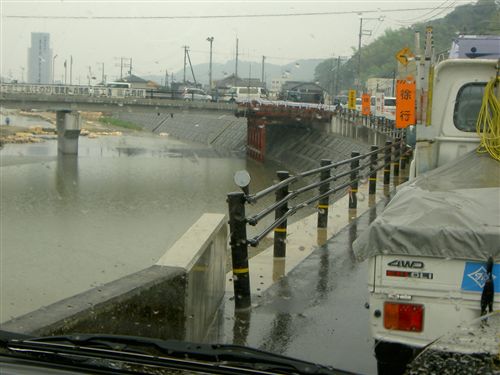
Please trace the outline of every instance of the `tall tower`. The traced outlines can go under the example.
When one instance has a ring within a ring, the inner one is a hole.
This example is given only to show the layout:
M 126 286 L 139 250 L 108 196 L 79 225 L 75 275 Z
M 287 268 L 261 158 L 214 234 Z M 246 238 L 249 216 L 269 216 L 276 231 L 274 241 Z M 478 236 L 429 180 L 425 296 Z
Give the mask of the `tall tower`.
M 28 50 L 28 83 L 36 83 L 45 84 L 52 83 L 52 50 L 50 47 L 50 33 L 37 33 L 31 32 L 31 46 Z

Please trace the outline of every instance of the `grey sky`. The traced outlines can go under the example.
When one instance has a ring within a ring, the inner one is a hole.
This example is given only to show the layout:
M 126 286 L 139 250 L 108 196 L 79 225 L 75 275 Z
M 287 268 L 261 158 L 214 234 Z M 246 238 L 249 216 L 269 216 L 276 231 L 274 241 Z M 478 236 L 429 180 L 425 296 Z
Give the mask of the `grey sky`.
M 190 45 L 192 64 L 209 62 L 209 44 L 205 39 L 213 35 L 214 62 L 223 62 L 235 57 L 235 37 L 239 38 L 240 59 L 260 62 L 262 55 L 268 56 L 266 61 L 277 64 L 284 64 L 300 58 L 326 58 L 333 55 L 349 56 L 358 43 L 359 14 L 339 14 L 284 17 L 184 19 L 93 19 L 89 17 L 205 16 L 210 15 L 277 14 L 286 13 L 364 11 L 363 18 L 385 17 L 383 22 L 375 20 L 364 20 L 364 29 L 373 31 L 372 36 L 363 36 L 363 44 L 370 42 L 388 28 L 394 29 L 407 24 L 404 20 L 417 21 L 447 14 L 454 6 L 471 2 L 470 0 L 349 1 L 200 1 L 192 2 L 154 1 L 14 1 L 0 0 L 1 26 L 1 76 L 21 78 L 22 67 L 26 68 L 31 32 L 49 32 L 51 36 L 51 47 L 58 56 L 55 61 L 56 79 L 60 79 L 64 69 L 62 63 L 72 55 L 74 61 L 73 72 L 74 82 L 78 82 L 78 76 L 84 84 L 90 67 L 95 76 L 101 76 L 101 63 L 105 64 L 105 71 L 109 81 L 120 75 L 119 57 L 133 57 L 133 73 L 140 75 L 153 74 L 163 75 L 166 70 L 175 71 L 183 67 L 183 45 Z M 64 18 L 60 19 L 11 18 L 11 16 L 85 16 L 89 19 Z M 428 9 L 400 12 L 387 12 L 383 10 L 422 8 Z M 432 10 L 439 6 L 449 8 Z

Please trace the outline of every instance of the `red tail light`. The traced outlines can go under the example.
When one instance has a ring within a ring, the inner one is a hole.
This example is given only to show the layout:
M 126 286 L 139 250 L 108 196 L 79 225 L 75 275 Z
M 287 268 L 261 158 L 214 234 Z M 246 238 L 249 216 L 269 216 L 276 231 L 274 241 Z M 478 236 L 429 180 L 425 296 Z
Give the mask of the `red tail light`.
M 391 330 L 396 330 L 417 332 L 421 332 L 423 328 L 424 305 L 385 302 L 384 305 L 384 328 Z

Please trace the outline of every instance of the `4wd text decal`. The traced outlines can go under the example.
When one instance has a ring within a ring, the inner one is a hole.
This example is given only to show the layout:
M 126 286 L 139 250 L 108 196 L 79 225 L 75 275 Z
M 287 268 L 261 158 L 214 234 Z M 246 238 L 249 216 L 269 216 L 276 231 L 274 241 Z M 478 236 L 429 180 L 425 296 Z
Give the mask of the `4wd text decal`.
M 404 268 L 419 269 L 423 269 L 424 267 L 424 263 L 420 261 L 406 260 L 401 260 L 397 259 L 392 261 L 387 264 L 388 266 Z

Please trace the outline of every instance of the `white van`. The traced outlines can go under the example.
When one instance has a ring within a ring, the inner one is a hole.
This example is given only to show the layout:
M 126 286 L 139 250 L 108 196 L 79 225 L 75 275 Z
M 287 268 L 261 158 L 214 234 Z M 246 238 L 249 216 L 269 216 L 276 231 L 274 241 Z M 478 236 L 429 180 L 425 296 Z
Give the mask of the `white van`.
M 228 93 L 236 102 L 240 102 L 249 100 L 260 99 L 267 99 L 267 93 L 265 89 L 261 87 L 232 87 Z

